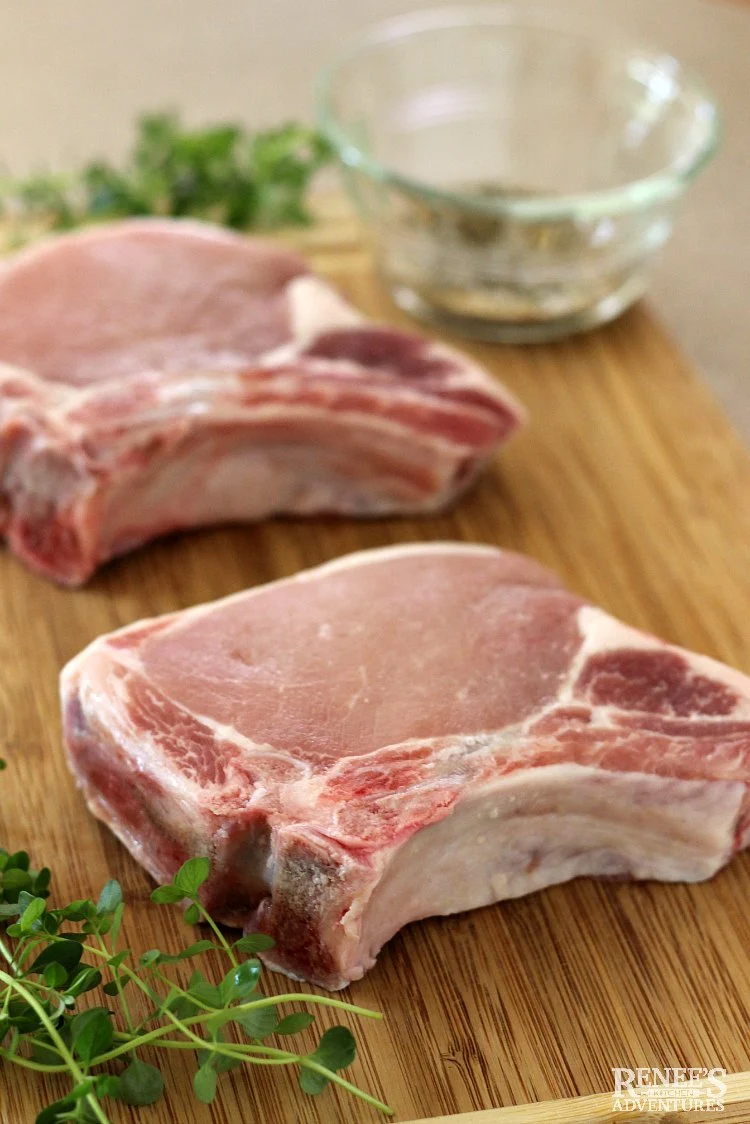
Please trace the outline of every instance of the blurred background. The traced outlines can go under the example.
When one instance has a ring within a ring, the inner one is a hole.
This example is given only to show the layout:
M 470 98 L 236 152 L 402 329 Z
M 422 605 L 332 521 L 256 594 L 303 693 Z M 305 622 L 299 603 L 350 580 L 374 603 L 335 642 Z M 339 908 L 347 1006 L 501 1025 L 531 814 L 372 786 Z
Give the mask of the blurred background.
M 132 137 L 134 120 L 142 111 L 179 108 L 188 123 L 238 119 L 253 127 L 313 118 L 313 86 L 318 72 L 350 36 L 375 20 L 423 6 L 418 0 L 217 0 L 127 0 L 117 4 L 94 0 L 6 0 L 0 7 L 0 58 L 4 90 L 0 146 L 0 163 L 14 174 L 45 168 L 64 168 L 98 155 L 121 156 Z M 738 426 L 750 440 L 750 395 L 746 370 L 750 353 L 750 318 L 747 314 L 750 269 L 750 2 L 713 0 L 554 0 L 554 4 L 596 17 L 676 54 L 702 74 L 724 108 L 725 138 L 722 153 L 687 198 L 684 213 L 662 263 L 650 297 L 687 354 L 713 386 Z

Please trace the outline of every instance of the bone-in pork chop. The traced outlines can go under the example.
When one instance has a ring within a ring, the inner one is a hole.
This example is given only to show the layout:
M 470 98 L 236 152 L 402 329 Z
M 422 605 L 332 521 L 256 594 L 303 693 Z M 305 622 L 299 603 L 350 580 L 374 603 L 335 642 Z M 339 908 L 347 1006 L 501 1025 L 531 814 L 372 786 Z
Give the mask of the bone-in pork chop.
M 469 485 L 487 458 L 521 421 L 523 411 L 500 385 L 463 355 L 413 334 L 367 322 L 289 249 L 192 221 L 128 220 L 56 238 L 7 260 L 0 269 L 0 532 L 25 563 L 68 585 L 85 581 L 100 563 L 160 534 L 204 524 L 258 519 L 277 513 L 375 515 L 430 512 L 446 505 Z
M 66 666 L 62 678 L 65 733 L 70 762 L 91 808 L 156 878 L 168 879 L 189 855 L 209 855 L 214 863 L 206 901 L 224 921 L 271 933 L 277 943 L 267 960 L 289 974 L 339 989 L 371 968 L 382 945 L 409 921 L 484 906 L 582 875 L 690 881 L 708 878 L 750 841 L 750 679 L 708 658 L 667 645 L 616 620 L 563 589 L 553 575 L 531 559 L 488 547 L 446 543 L 366 551 L 221 601 L 137 624 L 98 639 Z

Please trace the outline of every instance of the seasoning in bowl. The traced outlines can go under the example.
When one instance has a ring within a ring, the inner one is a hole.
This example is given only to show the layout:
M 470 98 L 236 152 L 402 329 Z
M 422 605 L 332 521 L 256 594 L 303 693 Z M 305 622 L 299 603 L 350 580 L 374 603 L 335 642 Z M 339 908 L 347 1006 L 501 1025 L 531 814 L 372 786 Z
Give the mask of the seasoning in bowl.
M 680 197 L 716 148 L 719 114 L 711 98 L 671 55 L 626 45 L 606 31 L 570 24 L 563 14 L 533 5 L 489 4 L 480 7 L 440 8 L 395 19 L 372 29 L 324 73 L 319 90 L 320 125 L 339 157 L 349 187 L 369 229 L 377 261 L 396 302 L 414 314 L 484 338 L 521 342 L 553 338 L 612 319 L 644 292 L 654 256 L 670 237 Z

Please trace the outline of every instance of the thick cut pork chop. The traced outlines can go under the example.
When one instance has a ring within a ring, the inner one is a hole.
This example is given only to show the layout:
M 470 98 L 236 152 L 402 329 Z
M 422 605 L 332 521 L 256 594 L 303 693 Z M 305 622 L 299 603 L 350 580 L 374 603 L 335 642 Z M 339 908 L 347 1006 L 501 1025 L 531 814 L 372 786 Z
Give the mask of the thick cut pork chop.
M 531 559 L 487 547 L 445 543 L 396 547 L 361 553 L 218 602 L 137 624 L 100 638 L 69 663 L 61 676 L 65 732 L 70 763 L 92 809 L 156 878 L 168 879 L 189 855 L 204 854 L 214 863 L 206 901 L 226 922 L 269 932 L 277 942 L 268 962 L 292 975 L 335 989 L 363 976 L 384 943 L 409 921 L 483 906 L 582 875 L 693 881 L 708 878 L 750 841 L 750 680 L 736 671 L 632 629 L 563 589 L 553 575 Z
M 294 253 L 273 243 L 247 239 L 205 224 L 171 220 L 131 220 L 57 238 L 6 261 L 0 270 L 0 533 L 30 566 L 69 585 L 85 581 L 100 563 L 159 534 L 200 524 L 257 519 L 276 513 L 334 512 L 361 515 L 432 511 L 443 506 L 468 486 L 485 460 L 521 421 L 521 408 L 484 371 L 456 352 L 420 337 L 364 321 Z

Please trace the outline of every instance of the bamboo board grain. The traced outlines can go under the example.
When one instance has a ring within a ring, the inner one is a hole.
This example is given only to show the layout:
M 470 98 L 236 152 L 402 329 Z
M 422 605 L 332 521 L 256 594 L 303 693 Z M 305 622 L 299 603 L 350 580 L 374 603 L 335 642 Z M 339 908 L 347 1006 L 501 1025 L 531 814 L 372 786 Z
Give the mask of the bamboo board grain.
M 750 671 L 747 576 L 750 571 L 750 459 L 714 402 L 644 306 L 604 330 L 556 345 L 523 349 L 476 345 L 467 349 L 505 380 L 530 409 L 533 424 L 499 457 L 476 490 L 447 515 L 423 520 L 281 520 L 256 526 L 201 531 L 160 541 L 106 568 L 84 591 L 62 591 L 24 570 L 8 553 L 0 553 L 0 750 L 11 766 L 0 780 L 0 839 L 54 866 L 60 897 L 95 893 L 108 876 L 118 877 L 132 906 L 125 934 L 134 948 L 176 947 L 187 933 L 176 913 L 149 904 L 150 882 L 116 841 L 89 817 L 67 773 L 60 748 L 56 676 L 62 664 L 97 634 L 146 616 L 209 600 L 357 549 L 401 541 L 451 538 L 493 543 L 530 553 L 559 571 L 571 587 L 629 622 Z M 357 1027 L 361 1052 L 350 1076 L 392 1105 L 400 1121 L 610 1091 L 612 1066 L 720 1066 L 735 1072 L 750 1069 L 750 858 L 741 856 L 708 885 L 606 884 L 583 880 L 493 908 L 411 926 L 386 947 L 375 970 L 347 993 L 354 1002 L 383 1009 L 386 1020 Z M 329 1124 L 376 1119 L 375 1112 L 331 1091 L 312 1101 L 299 1095 L 293 1073 L 227 1074 L 211 1111 L 191 1099 L 191 1060 L 181 1054 L 169 1066 L 167 1099 L 141 1117 L 150 1124 L 261 1121 L 271 1124 Z M 315 232 L 305 242 L 315 264 L 369 315 L 401 321 L 376 281 L 353 229 L 345 224 Z M 5 1069 L 0 1075 L 1 1124 L 27 1124 L 39 1103 L 36 1080 Z M 289 982 L 268 974 L 268 989 L 289 989 Z M 142 1119 L 124 1109 L 113 1113 L 116 1120 Z
M 611 1093 L 555 1100 L 448 1116 L 435 1117 L 410 1124 L 623 1124 L 628 1121 L 632 1124 L 705 1124 L 706 1120 L 720 1119 L 722 1124 L 734 1124 L 748 1119 L 748 1103 L 750 1099 L 750 1072 L 726 1076 L 720 1118 L 714 1109 L 703 1111 L 692 1106 L 680 1115 L 673 1107 L 659 1106 L 660 1090 L 653 1086 L 650 1093 L 643 1091 L 644 1108 L 621 1110 Z M 648 1105 L 647 1098 L 653 1094 L 653 1107 Z

